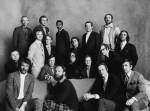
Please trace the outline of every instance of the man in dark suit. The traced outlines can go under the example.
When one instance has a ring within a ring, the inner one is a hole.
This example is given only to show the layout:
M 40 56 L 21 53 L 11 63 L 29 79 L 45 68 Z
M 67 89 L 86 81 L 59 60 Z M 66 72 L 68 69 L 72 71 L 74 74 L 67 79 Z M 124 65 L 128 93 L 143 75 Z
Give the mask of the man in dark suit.
M 84 94 L 83 99 L 84 100 L 83 105 L 84 111 L 115 111 L 121 100 L 120 98 L 121 96 L 120 91 L 119 91 L 121 87 L 121 81 L 115 75 L 111 74 L 108 73 L 108 69 L 106 65 L 103 63 L 98 66 L 98 70 L 100 75 L 99 76 L 96 80 L 92 88 L 89 92 Z
M 46 35 L 50 34 L 49 29 L 46 25 L 48 21 L 48 18 L 44 15 L 39 18 L 39 22 L 40 24 L 36 26 L 33 30 L 33 32 L 34 40 L 33 41 L 36 39 L 36 32 L 39 30 L 41 30 L 43 34 L 43 38 L 42 42 L 45 46 L 46 42 L 45 44 Z
M 21 23 L 22 25 L 20 26 L 15 28 L 13 34 L 13 48 L 16 50 L 18 50 L 21 56 L 21 57 L 25 57 L 27 56 L 27 52 L 30 44 L 31 44 L 32 40 L 32 30 L 29 28 L 27 26 L 29 22 L 29 20 L 27 16 L 22 16 L 21 19 Z
M 147 111 L 148 111 L 148 98 L 146 94 L 145 83 L 144 84 L 144 79 L 143 75 L 138 72 L 132 70 L 132 62 L 128 60 L 125 60 L 123 63 L 124 77 L 123 77 L 125 88 L 125 93 L 126 97 L 124 105 L 125 103 L 125 106 L 124 111 L 139 111 L 145 109 Z
M 8 78 L 6 91 L 7 97 L 6 111 L 23 111 L 27 108 L 30 108 L 34 106 L 31 106 L 31 99 L 34 86 L 34 79 L 33 75 L 29 74 L 28 72 L 30 68 L 31 64 L 29 59 L 23 59 L 20 61 L 19 70 L 19 71 L 11 73 Z M 37 111 L 41 111 L 40 106 L 39 108 L 35 110 Z
M 135 45 L 130 43 L 129 42 L 130 38 L 128 32 L 126 30 L 122 30 L 120 33 L 119 38 L 119 42 L 116 46 L 115 51 L 119 53 L 120 55 L 124 60 L 127 59 L 131 60 L 133 65 L 133 69 L 136 65 L 138 60 L 138 56 Z
M 91 56 L 93 62 L 95 65 L 97 54 L 98 56 L 98 52 L 100 44 L 100 39 L 99 34 L 93 31 L 93 23 L 91 21 L 87 21 L 85 24 L 85 28 L 86 32 L 83 36 L 82 39 L 82 51 L 83 55 L 82 58 L 83 56 L 82 60 L 84 60 L 85 56 L 87 55 Z
M 97 74 L 98 76 L 97 72 L 98 74 L 97 69 L 96 67 L 95 69 L 95 65 L 94 67 L 93 62 L 90 56 L 87 55 L 85 58 L 85 65 L 82 69 L 82 78 L 97 78 Z
M 57 65 L 61 65 L 66 66 L 69 61 L 69 54 L 70 44 L 70 40 L 68 32 L 64 29 L 63 28 L 63 21 L 61 20 L 57 20 L 56 22 L 56 26 L 58 30 L 58 32 L 56 34 L 56 63 Z

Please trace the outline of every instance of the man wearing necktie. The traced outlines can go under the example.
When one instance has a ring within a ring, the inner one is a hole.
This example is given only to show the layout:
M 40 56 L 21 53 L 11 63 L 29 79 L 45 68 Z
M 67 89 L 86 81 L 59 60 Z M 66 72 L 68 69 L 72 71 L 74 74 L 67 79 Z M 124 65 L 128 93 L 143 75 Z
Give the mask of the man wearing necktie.
M 22 57 L 26 57 L 27 55 L 28 50 L 29 46 L 32 42 L 32 31 L 29 27 L 28 29 L 29 20 L 27 16 L 22 16 L 21 19 L 21 23 L 22 25 L 18 27 L 15 28 L 13 34 L 13 48 L 14 50 L 18 50 L 21 56 Z
M 126 97 L 125 96 L 124 110 L 122 111 L 138 111 L 143 110 L 148 111 L 148 98 L 146 94 L 145 87 L 144 79 L 143 75 L 138 72 L 132 70 L 132 63 L 131 61 L 126 59 L 126 61 L 125 59 L 122 66 L 123 68 L 125 77 L 124 80 L 126 84 L 125 85 L 125 95 Z M 125 78 L 128 77 L 128 79 Z

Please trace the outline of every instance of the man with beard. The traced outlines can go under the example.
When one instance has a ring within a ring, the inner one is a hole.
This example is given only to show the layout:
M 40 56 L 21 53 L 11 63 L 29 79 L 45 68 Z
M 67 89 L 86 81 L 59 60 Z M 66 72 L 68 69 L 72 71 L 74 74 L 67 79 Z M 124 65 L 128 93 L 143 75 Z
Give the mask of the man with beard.
M 35 108 L 32 110 L 37 111 L 41 111 L 41 107 L 39 99 L 31 99 L 33 91 L 34 85 L 34 79 L 33 75 L 29 74 L 28 72 L 30 68 L 31 64 L 30 60 L 28 59 L 22 59 L 20 62 L 19 67 L 19 71 L 11 73 L 8 78 L 7 83 L 6 93 L 7 97 L 6 107 L 6 111 L 25 111 L 25 109 L 30 109 Z
M 74 87 L 71 82 L 67 79 L 66 80 L 65 71 L 65 67 L 61 66 L 56 66 L 56 72 L 54 76 L 54 78 L 57 82 L 57 83 L 53 88 L 52 93 L 51 91 L 51 95 L 48 95 L 44 103 L 43 110 L 44 111 L 50 111 L 48 110 L 55 111 L 77 111 L 78 107 L 78 101 L 76 92 Z

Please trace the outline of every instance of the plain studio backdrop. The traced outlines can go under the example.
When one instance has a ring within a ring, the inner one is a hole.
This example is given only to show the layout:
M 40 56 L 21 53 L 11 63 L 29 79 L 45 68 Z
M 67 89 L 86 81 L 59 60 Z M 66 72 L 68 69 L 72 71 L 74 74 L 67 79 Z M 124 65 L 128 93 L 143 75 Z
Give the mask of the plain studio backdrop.
M 0 80 L 3 80 L 5 77 L 4 69 L 4 65 L 8 59 L 12 44 L 12 35 L 14 28 L 20 25 L 20 17 L 24 15 L 28 16 L 30 20 L 29 27 L 34 28 L 34 26 L 38 24 L 38 20 L 41 15 L 46 15 L 48 18 L 48 26 L 54 39 L 54 45 L 55 41 L 56 28 L 55 23 L 58 18 L 64 21 L 64 27 L 69 33 L 70 37 L 76 36 L 80 38 L 80 41 L 82 36 L 85 32 L 84 27 L 84 23 L 88 20 L 93 21 L 94 25 L 94 30 L 98 33 L 100 26 L 104 24 L 104 15 L 107 13 L 112 13 L 114 17 L 114 23 L 118 25 L 122 31 L 122 29 L 128 30 L 130 37 L 130 42 L 136 45 L 139 58 L 137 65 L 135 69 L 136 70 L 144 74 L 145 78 L 150 80 L 150 23 L 150 12 L 149 14 L 150 6 L 150 0 L 0 0 Z

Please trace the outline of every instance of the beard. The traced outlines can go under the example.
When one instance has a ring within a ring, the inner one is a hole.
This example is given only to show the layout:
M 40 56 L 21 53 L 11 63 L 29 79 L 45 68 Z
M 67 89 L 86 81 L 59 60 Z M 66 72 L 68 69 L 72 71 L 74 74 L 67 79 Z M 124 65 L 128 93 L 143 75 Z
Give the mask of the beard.
M 59 82 L 63 77 L 63 75 L 59 76 L 54 75 L 54 79 Z

